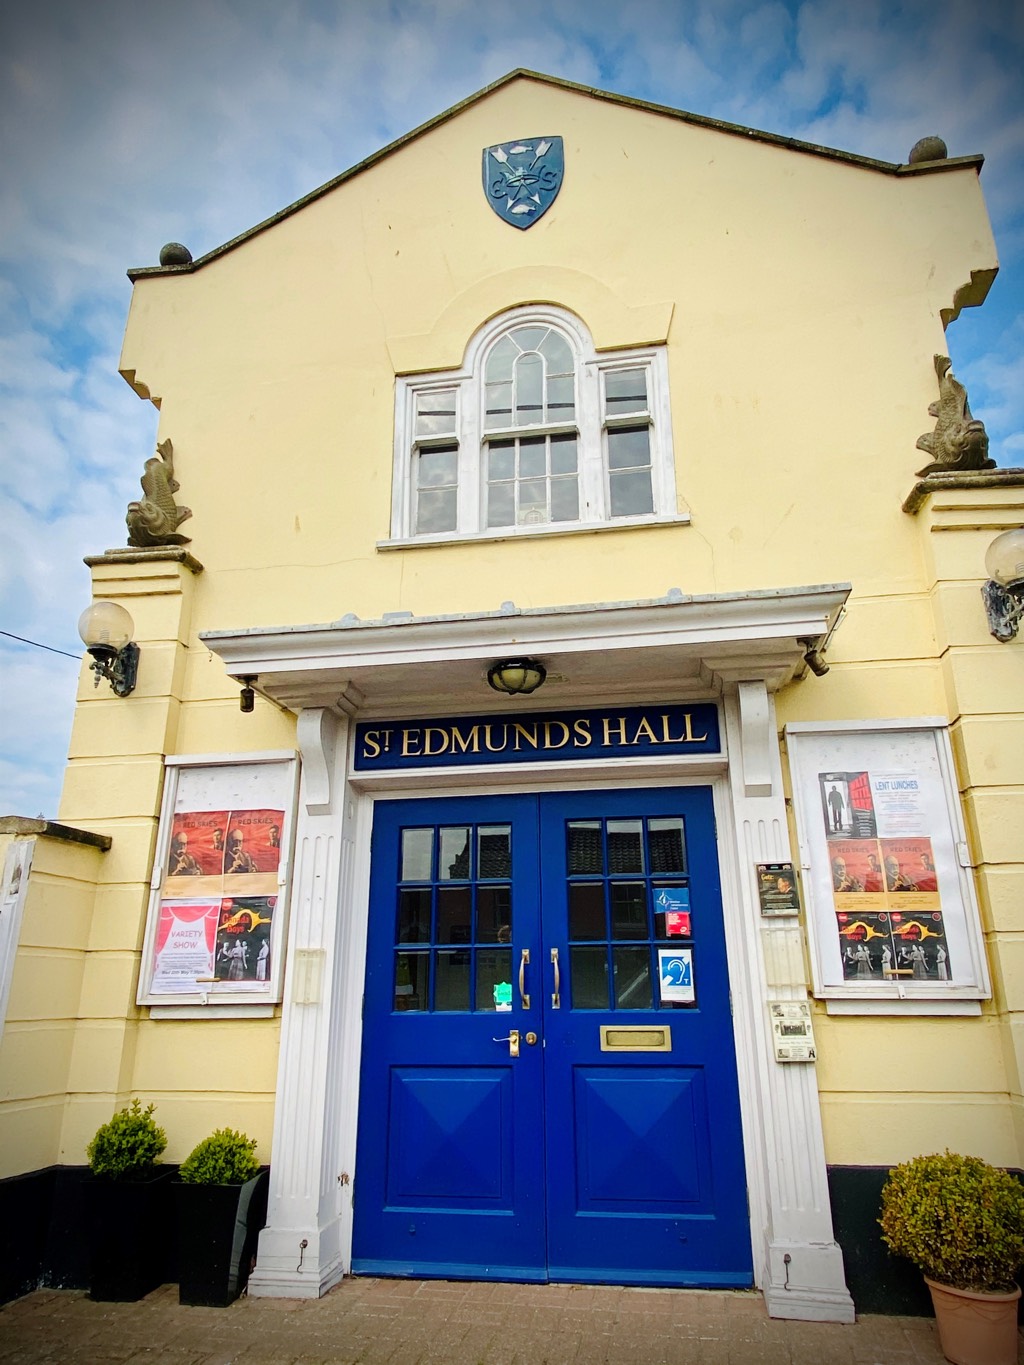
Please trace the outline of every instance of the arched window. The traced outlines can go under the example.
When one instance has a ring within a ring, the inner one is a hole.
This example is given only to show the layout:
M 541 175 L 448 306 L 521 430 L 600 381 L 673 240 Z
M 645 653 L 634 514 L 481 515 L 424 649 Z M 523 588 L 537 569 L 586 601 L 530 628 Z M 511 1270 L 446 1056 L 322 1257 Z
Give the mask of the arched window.
M 397 380 L 393 539 L 402 542 L 526 534 L 677 519 L 676 505 L 664 347 L 596 353 L 587 330 L 577 318 L 561 309 L 519 308 L 489 323 L 470 341 L 461 371 Z

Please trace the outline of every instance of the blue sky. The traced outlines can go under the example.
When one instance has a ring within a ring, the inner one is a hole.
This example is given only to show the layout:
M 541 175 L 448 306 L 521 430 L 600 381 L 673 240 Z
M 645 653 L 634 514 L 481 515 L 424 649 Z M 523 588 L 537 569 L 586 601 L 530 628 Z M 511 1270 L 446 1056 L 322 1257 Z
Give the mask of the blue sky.
M 970 4 L 940 0 L 763 0 L 530 0 L 498 4 L 490 0 L 179 0 L 174 6 L 149 0 L 36 0 L 0 8 L 0 488 L 4 533 L 0 564 L 0 629 L 77 654 L 76 620 L 88 601 L 89 581 L 81 556 L 125 543 L 124 512 L 155 439 L 157 415 L 117 375 L 117 360 L 130 294 L 126 268 L 155 264 L 163 242 L 181 240 L 198 256 L 280 209 L 370 153 L 515 67 L 524 66 L 604 89 L 898 163 L 923 134 L 942 135 L 952 155 L 985 153 L 982 179 L 1003 267 L 984 308 L 966 311 L 947 333 L 950 354 L 1001 465 L 1024 465 L 1024 9 L 1014 0 Z M 0 637 L 0 813 L 55 815 L 77 680 L 76 662 Z

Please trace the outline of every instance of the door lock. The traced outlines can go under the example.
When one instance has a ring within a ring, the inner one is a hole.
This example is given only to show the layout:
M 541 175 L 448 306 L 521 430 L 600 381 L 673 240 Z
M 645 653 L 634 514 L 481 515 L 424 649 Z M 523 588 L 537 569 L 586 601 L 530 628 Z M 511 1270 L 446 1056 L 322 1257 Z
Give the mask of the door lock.
M 525 1038 L 526 1043 L 531 1046 L 536 1044 L 538 1036 L 535 1032 L 531 1031 L 526 1033 Z
M 509 1056 L 518 1058 L 520 1046 L 520 1030 L 510 1030 L 509 1036 L 498 1038 L 492 1038 L 492 1042 L 509 1042 Z

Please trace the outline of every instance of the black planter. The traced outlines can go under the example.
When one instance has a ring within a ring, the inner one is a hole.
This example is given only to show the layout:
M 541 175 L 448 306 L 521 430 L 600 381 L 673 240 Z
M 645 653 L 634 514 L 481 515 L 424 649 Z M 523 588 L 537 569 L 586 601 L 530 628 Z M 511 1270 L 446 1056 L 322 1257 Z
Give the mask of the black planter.
M 175 1168 L 156 1169 L 150 1178 L 140 1181 L 118 1180 L 94 1177 L 86 1183 L 86 1207 L 91 1245 L 90 1298 L 102 1301 L 134 1301 L 140 1299 L 164 1282 L 168 1259 L 171 1178 Z
M 263 1171 L 243 1185 L 211 1185 L 178 1183 L 174 1185 L 178 1244 L 179 1300 L 181 1304 L 224 1307 L 234 1301 L 246 1286 L 255 1255 L 258 1234 L 265 1224 L 267 1207 L 268 1171 Z

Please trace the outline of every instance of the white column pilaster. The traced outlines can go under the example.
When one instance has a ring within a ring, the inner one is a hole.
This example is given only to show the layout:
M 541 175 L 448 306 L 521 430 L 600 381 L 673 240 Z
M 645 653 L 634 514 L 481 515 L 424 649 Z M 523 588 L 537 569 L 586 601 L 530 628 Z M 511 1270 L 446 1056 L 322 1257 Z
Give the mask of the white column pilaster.
M 346 1193 L 339 1164 L 339 1103 L 335 1087 L 339 1053 L 339 993 L 342 891 L 351 861 L 351 841 L 345 830 L 347 722 L 328 709 L 312 708 L 299 712 L 297 736 L 302 762 L 285 993 L 277 1084 L 268 1222 L 260 1237 L 257 1265 L 249 1282 L 250 1295 L 274 1297 L 318 1297 L 343 1275 L 342 1206 Z
M 737 854 L 737 865 L 731 872 L 722 860 L 726 891 L 735 908 L 727 922 L 736 1030 L 756 1271 L 772 1317 L 853 1322 L 855 1309 L 846 1284 L 841 1250 L 834 1240 L 815 1064 L 776 1062 L 767 1013 L 768 1002 L 808 998 L 800 927 L 795 919 L 761 920 L 754 864 L 792 860 L 783 792 L 774 705 L 762 681 L 742 682 L 724 704 L 730 757 L 729 779 Z

